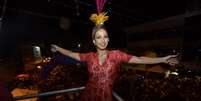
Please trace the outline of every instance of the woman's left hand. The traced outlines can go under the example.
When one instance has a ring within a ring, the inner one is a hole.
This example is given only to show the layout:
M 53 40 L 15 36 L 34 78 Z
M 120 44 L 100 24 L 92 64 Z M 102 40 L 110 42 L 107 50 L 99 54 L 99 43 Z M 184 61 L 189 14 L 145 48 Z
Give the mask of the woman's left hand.
M 172 66 L 174 66 L 179 63 L 177 57 L 179 55 L 167 55 L 169 56 L 165 56 L 164 59 L 164 63 L 166 63 Z

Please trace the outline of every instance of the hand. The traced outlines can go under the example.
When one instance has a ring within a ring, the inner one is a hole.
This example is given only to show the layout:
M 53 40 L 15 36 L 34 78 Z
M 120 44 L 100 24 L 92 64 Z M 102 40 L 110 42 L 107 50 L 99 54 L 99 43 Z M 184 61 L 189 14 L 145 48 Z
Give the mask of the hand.
M 177 57 L 179 55 L 169 55 L 165 57 L 164 58 L 164 63 L 166 63 L 172 66 L 174 66 L 179 63 Z
M 49 49 L 53 52 L 57 52 L 58 50 L 57 51 L 58 47 L 59 46 L 52 44 L 51 45 L 51 49 Z

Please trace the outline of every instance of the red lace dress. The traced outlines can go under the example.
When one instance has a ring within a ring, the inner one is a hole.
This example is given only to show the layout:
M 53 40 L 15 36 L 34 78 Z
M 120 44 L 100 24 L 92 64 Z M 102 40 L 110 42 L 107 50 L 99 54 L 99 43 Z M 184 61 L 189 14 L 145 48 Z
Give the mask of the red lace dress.
M 113 82 L 116 78 L 118 74 L 119 68 L 119 64 L 122 62 L 128 62 L 131 58 L 132 56 L 122 52 L 118 50 L 112 50 L 114 51 L 109 51 L 105 60 L 102 65 L 100 63 L 99 65 L 98 54 L 93 52 L 82 54 L 80 54 L 80 59 L 81 61 L 85 61 L 87 63 L 87 67 L 89 75 L 89 79 L 87 83 L 86 87 L 81 97 L 81 101 L 112 101 L 112 94 Z

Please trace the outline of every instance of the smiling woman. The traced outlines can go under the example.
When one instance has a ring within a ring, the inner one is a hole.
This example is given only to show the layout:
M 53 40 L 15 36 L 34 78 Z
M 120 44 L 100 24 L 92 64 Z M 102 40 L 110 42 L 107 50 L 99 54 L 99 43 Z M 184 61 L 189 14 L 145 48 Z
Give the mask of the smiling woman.
M 51 51 L 55 52 L 59 52 L 67 56 L 69 56 L 77 60 L 86 62 L 87 64 L 87 68 L 89 75 L 89 79 L 85 89 L 81 97 L 81 101 L 112 101 L 112 92 L 113 84 L 114 80 L 118 77 L 119 67 L 122 62 L 125 62 L 139 64 L 148 64 L 167 63 L 173 65 L 177 64 L 178 62 L 176 58 L 176 55 L 171 55 L 164 57 L 157 57 L 153 58 L 145 57 L 139 57 L 127 54 L 118 50 L 108 50 L 107 47 L 109 40 L 108 34 L 106 30 L 103 26 L 104 25 L 99 25 L 94 27 L 92 34 L 92 40 L 94 44 L 96 47 L 96 54 L 95 52 L 83 53 L 79 53 L 73 52 L 69 50 L 64 49 L 56 45 L 52 45 L 51 50 Z
M 153 58 L 145 57 L 139 57 L 122 52 L 118 50 L 108 50 L 107 48 L 109 40 L 108 34 L 107 31 L 104 26 L 104 22 L 108 20 L 109 16 L 106 16 L 107 13 L 102 12 L 102 9 L 104 4 L 106 0 L 96 0 L 97 10 L 97 14 L 92 14 L 90 18 L 95 24 L 96 26 L 93 28 L 92 33 L 92 39 L 93 43 L 96 48 L 96 52 L 80 53 L 73 52 L 69 50 L 64 49 L 56 45 L 52 44 L 51 51 L 54 52 L 59 52 L 65 55 L 73 58 L 77 60 L 86 62 L 87 64 L 87 68 L 89 76 L 89 79 L 86 85 L 86 87 L 81 97 L 81 101 L 111 101 L 113 100 L 112 93 L 113 84 L 114 80 L 118 77 L 119 68 L 121 63 L 124 62 L 139 64 L 148 64 L 167 63 L 173 65 L 177 64 L 178 62 L 176 58 L 176 55 L 171 55 L 164 57 L 157 57 Z
M 101 29 L 93 32 L 95 33 L 92 33 L 93 42 L 94 44 L 97 48 L 103 50 L 101 49 L 106 49 L 107 45 L 108 45 L 109 39 L 108 35 L 105 29 L 105 28 L 98 26 L 97 26 L 93 29 L 97 30 L 95 29 Z

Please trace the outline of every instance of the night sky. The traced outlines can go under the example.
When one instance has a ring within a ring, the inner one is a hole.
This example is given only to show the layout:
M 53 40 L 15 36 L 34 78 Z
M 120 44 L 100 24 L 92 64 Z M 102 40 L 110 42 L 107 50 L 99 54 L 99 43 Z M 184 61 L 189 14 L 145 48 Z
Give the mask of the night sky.
M 89 1 L 79 3 L 79 10 L 76 11 L 74 2 L 70 0 L 69 1 L 61 0 L 61 3 L 54 0 L 40 2 L 36 0 L 29 1 L 23 0 L 19 2 L 19 1 L 12 0 L 14 1 L 8 1 L 7 7 L 1 23 L 0 38 L 0 54 L 6 56 L 6 54 L 13 54 L 17 53 L 18 47 L 20 44 L 24 44 L 37 45 L 44 42 L 46 48 L 48 48 L 50 43 L 54 43 L 62 46 L 62 47 L 74 50 L 76 49 L 78 44 L 82 44 L 83 49 L 88 50 L 93 45 L 91 41 L 91 30 L 94 25 L 88 18 L 91 13 L 95 11 L 93 4 L 93 2 Z M 135 4 L 129 3 L 131 2 L 127 0 L 123 1 L 119 0 L 114 0 L 116 1 L 111 1 L 106 4 L 106 10 L 109 11 L 110 17 L 109 21 L 105 24 L 108 30 L 110 38 L 110 42 L 109 47 L 114 48 L 127 48 L 127 42 L 133 42 L 143 40 L 166 38 L 182 37 L 184 41 L 184 49 L 193 49 L 193 53 L 194 52 L 201 47 L 200 38 L 200 15 L 185 18 L 184 25 L 174 29 L 174 31 L 168 31 L 169 29 L 164 30 L 155 32 L 135 33 L 130 33 L 125 31 L 124 28 L 131 26 L 161 19 L 172 16 L 183 14 L 187 11 L 192 11 L 200 9 L 199 3 L 193 2 L 188 2 L 190 3 L 176 1 L 174 2 L 162 2 L 151 1 L 145 4 L 144 1 L 135 1 L 134 0 Z M 69 21 L 69 26 L 68 30 L 65 30 L 60 27 L 60 17 L 62 16 L 66 17 Z M 3 2 L 0 2 L 1 6 L 3 6 Z M 75 15 L 79 12 L 80 16 Z M 2 16 L 2 10 L 1 13 Z

